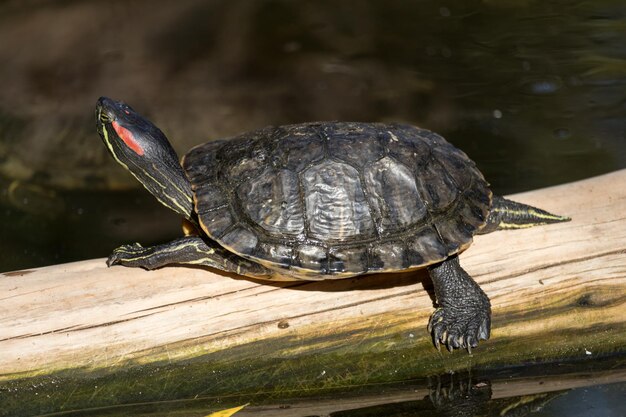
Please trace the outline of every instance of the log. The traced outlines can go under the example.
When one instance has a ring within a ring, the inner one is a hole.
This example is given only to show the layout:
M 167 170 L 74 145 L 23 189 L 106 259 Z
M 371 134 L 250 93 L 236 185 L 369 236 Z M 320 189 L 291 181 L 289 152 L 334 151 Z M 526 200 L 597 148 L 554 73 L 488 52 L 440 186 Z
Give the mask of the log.
M 408 379 L 469 368 L 490 369 L 526 364 L 601 357 L 626 352 L 626 170 L 578 182 L 514 195 L 509 198 L 573 218 L 571 222 L 477 236 L 472 246 L 461 255 L 461 263 L 491 298 L 493 311 L 492 336 L 469 355 L 466 351 L 437 352 L 425 328 L 433 307 L 432 287 L 425 271 L 360 277 L 336 281 L 267 283 L 194 267 L 168 267 L 153 271 L 119 267 L 107 268 L 103 259 L 0 274 L 0 396 L 22 406 L 28 392 L 17 388 L 38 386 L 38 396 L 53 395 L 46 401 L 28 402 L 40 412 L 96 405 L 123 404 L 129 402 L 237 394 L 266 395 L 282 398 L 309 392 Z

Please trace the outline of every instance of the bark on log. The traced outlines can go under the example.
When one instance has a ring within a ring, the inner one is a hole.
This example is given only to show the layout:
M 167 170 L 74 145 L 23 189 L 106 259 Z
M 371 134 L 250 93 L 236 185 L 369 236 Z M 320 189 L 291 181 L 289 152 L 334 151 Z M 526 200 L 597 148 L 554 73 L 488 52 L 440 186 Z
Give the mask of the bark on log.
M 47 378 L 65 378 L 66 382 L 98 377 L 113 381 L 121 371 L 146 393 L 153 386 L 163 386 L 163 374 L 153 370 L 168 368 L 167 381 L 175 381 L 176 390 L 159 390 L 159 398 L 184 398 L 201 392 L 205 395 L 270 392 L 277 395 L 295 390 L 313 390 L 411 378 L 470 367 L 481 368 L 599 356 L 626 350 L 626 169 L 591 179 L 509 197 L 574 219 L 567 223 L 477 236 L 472 246 L 461 255 L 461 263 L 491 298 L 493 311 L 492 339 L 481 343 L 471 356 L 463 351 L 438 353 L 433 347 L 425 326 L 433 308 L 431 284 L 424 271 L 323 282 L 263 283 L 195 268 L 168 267 L 152 272 L 121 267 L 107 268 L 103 259 L 0 274 L 0 388 Z M 119 402 L 125 402 L 111 381 L 107 387 Z

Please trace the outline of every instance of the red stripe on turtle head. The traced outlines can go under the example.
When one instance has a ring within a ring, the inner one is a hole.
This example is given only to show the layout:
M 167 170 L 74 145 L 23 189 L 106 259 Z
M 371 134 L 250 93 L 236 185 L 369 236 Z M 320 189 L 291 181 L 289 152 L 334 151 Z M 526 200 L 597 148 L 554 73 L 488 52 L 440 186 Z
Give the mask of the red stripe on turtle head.
M 136 140 L 132 132 L 118 124 L 116 121 L 112 121 L 112 125 L 114 129 L 118 135 L 128 147 L 140 156 L 144 154 L 144 151 L 140 144 Z

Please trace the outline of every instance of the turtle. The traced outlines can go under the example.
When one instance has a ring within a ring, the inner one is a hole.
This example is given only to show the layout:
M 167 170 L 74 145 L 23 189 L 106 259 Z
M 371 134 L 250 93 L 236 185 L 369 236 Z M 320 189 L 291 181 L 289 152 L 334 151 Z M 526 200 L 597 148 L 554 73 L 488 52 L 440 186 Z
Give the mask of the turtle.
M 470 246 L 475 234 L 565 221 L 569 218 L 493 195 L 486 180 L 473 161 L 463 152 L 432 131 L 401 123 L 318 122 L 266 127 L 230 138 L 212 140 L 194 147 L 180 160 L 163 131 L 124 102 L 101 96 L 96 105 L 96 129 L 112 156 L 164 205 L 182 216 L 184 236 L 160 245 L 145 247 L 138 243 L 123 245 L 114 250 L 107 260 L 107 266 L 120 265 L 151 270 L 172 264 L 200 265 L 244 276 L 269 280 L 319 280 L 344 278 L 373 273 L 391 273 L 426 268 L 433 282 L 436 306 L 427 326 L 436 347 L 465 348 L 469 351 L 491 335 L 491 305 L 488 296 L 460 265 L 458 255 Z

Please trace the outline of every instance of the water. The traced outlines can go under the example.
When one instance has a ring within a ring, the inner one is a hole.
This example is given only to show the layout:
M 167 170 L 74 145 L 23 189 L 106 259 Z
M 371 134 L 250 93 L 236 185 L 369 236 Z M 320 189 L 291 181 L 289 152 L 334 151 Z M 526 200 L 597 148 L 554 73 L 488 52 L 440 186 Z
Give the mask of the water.
M 355 1 L 181 1 L 89 2 L 5 1 L 0 6 L 0 79 L 4 80 L 0 95 L 0 272 L 105 256 L 116 246 L 134 241 L 150 244 L 169 240 L 181 233 L 179 217 L 159 205 L 107 153 L 95 131 L 92 108 L 101 94 L 127 101 L 164 130 L 180 154 L 197 143 L 268 125 L 320 120 L 404 121 L 435 130 L 469 154 L 477 163 L 497 194 L 505 194 L 563 183 L 626 168 L 626 52 L 626 5 L 610 0 L 569 2 Z M 624 384 L 577 388 L 551 400 L 537 415 L 618 415 Z M 423 415 L 406 409 L 396 415 Z
M 333 2 L 248 1 L 207 3 L 189 0 L 172 5 L 168 2 L 104 4 L 94 1 L 41 4 L 5 2 L 0 10 L 3 63 L 0 74 L 9 86 L 0 92 L 0 232 L 2 236 L 0 271 L 106 256 L 115 245 L 134 240 L 151 243 L 177 235 L 177 220 L 149 200 L 131 176 L 113 162 L 95 133 L 92 109 L 98 96 L 107 95 L 126 100 L 163 128 L 181 154 L 194 144 L 267 125 L 317 120 L 406 121 L 438 131 L 474 158 L 497 193 L 511 193 L 580 179 L 626 167 L 624 92 L 626 73 L 623 49 L 624 7 L 618 1 L 469 4 L 462 2 L 344 2 L 340 7 Z M 16 181 L 28 192 L 9 196 L 9 185 Z M 50 36 L 52 28 L 67 28 Z M 114 236 L 101 232 L 114 229 Z
M 150 392 L 140 392 L 142 386 L 130 386 L 125 396 L 134 395 L 137 400 L 120 405 L 77 409 L 71 407 L 71 400 L 66 396 L 61 412 L 46 413 L 56 408 L 37 405 L 45 402 L 41 397 L 53 398 L 50 402 L 64 400 L 41 383 L 30 389 L 37 394 L 30 409 L 38 409 L 40 413 L 24 414 L 31 415 L 75 417 L 90 416 L 161 416 L 202 417 L 214 411 L 245 404 L 249 405 L 235 416 L 282 417 L 408 417 L 418 416 L 433 417 L 524 416 L 547 417 L 614 417 L 623 416 L 626 410 L 623 399 L 626 392 L 626 375 L 623 370 L 613 369 L 618 361 L 598 361 L 598 364 L 572 367 L 567 365 L 558 370 L 546 366 L 473 373 L 446 374 L 432 377 L 427 380 L 412 380 L 394 383 L 372 384 L 330 391 L 319 391 L 315 393 L 286 393 L 280 398 L 261 393 L 254 395 L 241 395 L 237 393 L 222 397 L 202 396 L 202 386 L 198 384 L 196 396 L 168 400 L 165 387 L 160 401 L 141 401 L 142 393 L 145 397 Z M 105 378 L 95 378 L 88 382 L 95 399 L 111 394 Z M 73 381 L 60 379 L 51 384 L 62 392 L 76 390 Z M 3 416 L 12 410 L 29 410 L 28 406 L 6 402 Z

